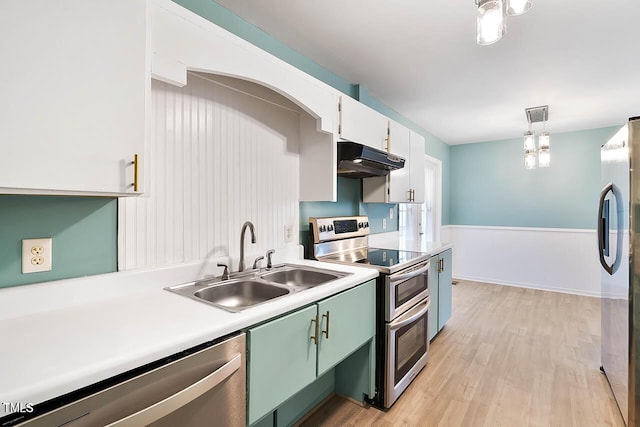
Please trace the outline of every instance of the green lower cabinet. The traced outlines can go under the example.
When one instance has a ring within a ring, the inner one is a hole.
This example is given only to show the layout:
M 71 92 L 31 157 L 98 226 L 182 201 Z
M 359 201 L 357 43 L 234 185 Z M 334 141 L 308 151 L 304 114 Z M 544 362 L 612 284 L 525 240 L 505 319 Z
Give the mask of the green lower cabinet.
M 249 424 L 253 424 L 276 407 L 316 379 L 316 346 L 310 338 L 314 329 L 311 320 L 316 318 L 317 310 L 316 306 L 312 306 L 249 330 L 248 337 L 249 354 L 248 359 L 248 377 L 249 381 L 248 418 Z
M 440 254 L 441 264 L 441 268 L 439 280 L 438 319 L 439 329 L 441 329 L 450 318 L 452 313 L 452 250 L 448 249 Z
M 430 306 L 428 319 L 429 337 L 430 341 L 444 326 L 451 316 L 452 310 L 452 248 L 445 251 L 432 257 L 430 261 L 429 279 Z
M 439 288 L 438 283 L 439 271 L 439 259 L 437 255 L 430 258 L 430 266 L 428 274 L 430 305 L 428 315 L 428 334 L 429 340 L 432 340 L 439 331 L 438 322 L 439 317 L 438 308 L 438 304 Z
M 318 348 L 318 375 L 321 375 L 365 343 L 375 335 L 375 281 L 373 285 L 366 284 L 318 303 L 321 330 Z
M 352 393 L 360 396 L 373 390 L 373 375 L 375 371 L 374 349 L 375 323 L 375 292 L 376 280 L 364 284 L 285 316 L 248 330 L 248 424 L 263 426 L 274 422 L 278 418 L 273 411 L 290 398 L 347 358 L 352 358 L 362 371 L 354 379 L 354 389 L 361 388 Z M 349 382 L 349 373 L 340 375 L 341 385 L 347 378 Z M 312 338 L 316 336 L 316 320 L 318 342 Z

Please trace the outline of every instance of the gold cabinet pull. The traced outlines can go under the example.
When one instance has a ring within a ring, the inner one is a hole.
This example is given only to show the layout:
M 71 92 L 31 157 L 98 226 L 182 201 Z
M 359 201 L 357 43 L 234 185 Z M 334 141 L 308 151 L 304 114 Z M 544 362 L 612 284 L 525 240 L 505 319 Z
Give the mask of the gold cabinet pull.
M 132 163 L 134 167 L 134 177 L 133 188 L 135 192 L 137 192 L 139 188 L 139 163 L 138 154 L 134 154 L 134 159 Z
M 326 330 L 322 330 L 321 333 L 325 335 L 326 339 L 329 339 L 329 329 L 330 313 L 328 310 L 325 315 L 324 313 L 322 316 L 323 319 L 326 318 Z
M 387 130 L 387 134 L 385 140 L 386 141 L 386 145 L 385 150 L 388 152 L 390 152 L 390 142 L 391 136 L 390 127 L 390 123 L 388 120 Z
M 313 335 L 310 337 L 314 342 L 317 347 L 318 341 L 318 334 L 319 326 L 318 317 L 316 314 L 315 318 L 311 319 L 311 322 L 314 326 L 314 335 Z

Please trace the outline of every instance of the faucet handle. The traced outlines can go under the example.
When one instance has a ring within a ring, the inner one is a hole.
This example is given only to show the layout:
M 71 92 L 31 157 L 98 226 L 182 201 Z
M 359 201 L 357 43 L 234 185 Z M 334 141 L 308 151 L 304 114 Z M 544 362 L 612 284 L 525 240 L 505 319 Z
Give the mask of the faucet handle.
M 260 256 L 255 259 L 253 264 L 252 269 L 257 269 L 258 267 L 258 263 L 265 258 L 263 257 L 265 256 Z
M 275 252 L 275 250 L 273 249 L 271 249 L 266 252 L 267 264 L 266 268 L 268 269 L 272 268 L 272 256 Z
M 228 280 L 229 278 L 229 269 L 227 265 L 223 263 L 217 263 L 217 266 L 220 267 L 224 267 L 224 269 L 223 273 L 221 277 L 222 280 Z

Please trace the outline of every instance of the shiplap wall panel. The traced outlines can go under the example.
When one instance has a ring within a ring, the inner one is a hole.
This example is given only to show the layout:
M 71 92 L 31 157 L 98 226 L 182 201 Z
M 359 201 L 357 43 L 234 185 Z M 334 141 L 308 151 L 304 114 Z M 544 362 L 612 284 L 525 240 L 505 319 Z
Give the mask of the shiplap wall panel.
M 299 182 L 299 113 L 221 85 L 190 73 L 188 85 L 182 88 L 156 81 L 152 83 L 152 108 L 148 156 L 145 162 L 146 193 L 144 197 L 119 200 L 119 270 L 168 265 L 226 255 L 238 258 L 241 225 L 248 220 L 253 221 L 258 243 L 250 249 L 254 252 L 285 246 L 285 226 L 290 226 L 294 237 L 298 236 Z

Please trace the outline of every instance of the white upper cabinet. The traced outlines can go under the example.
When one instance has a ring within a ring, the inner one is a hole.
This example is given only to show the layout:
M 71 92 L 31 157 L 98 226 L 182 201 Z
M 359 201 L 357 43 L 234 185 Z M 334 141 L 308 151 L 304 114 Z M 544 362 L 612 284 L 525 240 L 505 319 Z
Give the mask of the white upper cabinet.
M 387 117 L 354 99 L 345 95 L 339 97 L 339 120 L 338 131 L 340 139 L 360 143 L 375 148 L 387 151 L 387 143 L 389 120 Z
M 47 194 L 132 195 L 143 191 L 134 192 L 134 155 L 138 154 L 141 174 L 145 142 L 145 113 L 150 85 L 147 55 L 147 4 L 145 0 L 88 1 L 84 0 L 3 0 L 0 4 L 0 55 L 3 64 L 0 68 L 0 91 L 3 105 L 0 123 L 0 193 Z
M 424 161 L 425 147 L 425 141 L 423 136 L 391 120 L 389 124 L 389 151 L 394 154 L 405 158 L 405 167 L 391 172 L 387 177 L 363 178 L 363 202 L 374 203 L 424 203 L 425 181 Z
M 391 172 L 388 177 L 388 201 L 393 203 L 410 201 L 410 191 L 411 187 L 410 180 L 410 170 L 409 166 L 411 162 L 410 155 L 411 155 L 410 144 L 410 133 L 409 129 L 394 121 L 390 121 L 389 126 L 389 153 L 405 158 L 405 167 L 401 169 Z
M 409 163 L 410 185 L 412 192 L 412 198 L 411 202 L 416 203 L 425 203 L 425 193 L 426 189 L 425 184 L 425 138 L 421 135 L 413 131 L 410 131 L 410 150 Z

